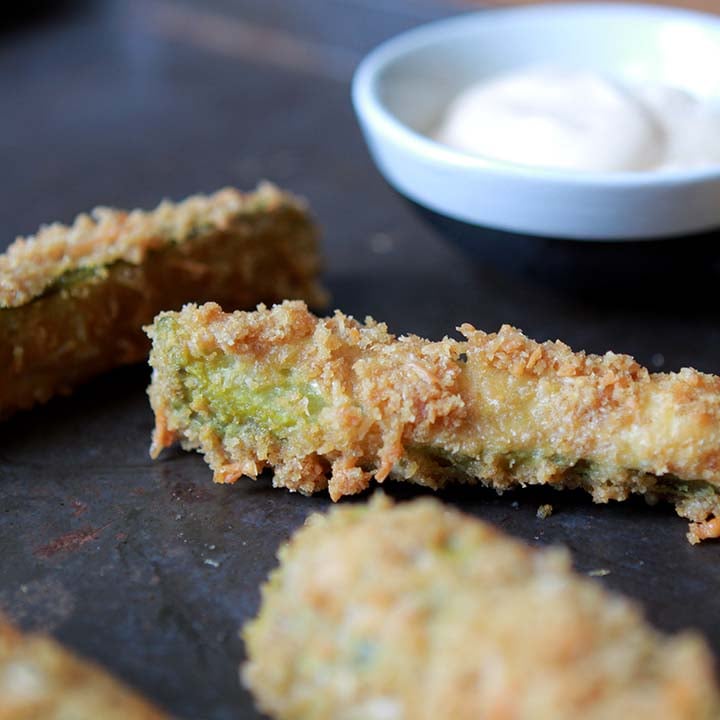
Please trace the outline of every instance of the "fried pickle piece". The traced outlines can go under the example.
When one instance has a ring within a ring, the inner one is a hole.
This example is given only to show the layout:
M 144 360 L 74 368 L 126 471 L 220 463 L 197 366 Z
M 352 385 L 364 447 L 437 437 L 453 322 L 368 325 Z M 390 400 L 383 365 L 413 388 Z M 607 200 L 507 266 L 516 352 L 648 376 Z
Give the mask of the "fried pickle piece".
M 451 480 L 478 482 L 501 491 L 516 486 L 547 484 L 557 488 L 585 488 L 597 503 L 625 499 L 634 492 L 654 503 L 659 497 L 674 503 L 678 514 L 693 521 L 688 538 L 693 542 L 720 534 L 720 378 L 691 370 L 652 374 L 628 356 L 609 353 L 601 357 L 574 352 L 560 342 L 535 343 L 508 325 L 491 335 L 464 324 L 460 329 L 466 340 L 427 341 L 415 336 L 396 338 L 370 318 L 363 325 L 339 312 L 329 319 L 316 319 L 301 302 L 287 302 L 269 309 L 224 314 L 216 303 L 160 314 L 148 331 L 153 341 L 150 362 L 154 369 L 149 395 L 156 419 L 151 455 L 177 440 L 204 453 L 217 482 L 232 482 L 242 475 L 254 477 L 266 466 L 274 467 L 274 484 L 307 494 L 328 488 L 333 500 L 367 489 L 373 475 L 379 482 L 389 477 L 439 488 Z
M 317 283 L 319 260 L 316 229 L 302 202 L 266 183 L 249 195 L 228 188 L 210 196 L 194 196 L 178 204 L 164 202 L 152 212 L 96 209 L 91 216 L 81 214 L 70 228 L 57 224 L 42 229 L 35 237 L 17 240 L 0 259 L 0 409 L 1 418 L 67 391 L 90 377 L 117 366 L 142 360 L 150 348 L 142 329 L 161 309 L 180 308 L 184 302 L 214 300 L 233 308 L 252 308 L 259 302 L 276 302 L 288 297 L 302 298 L 312 305 L 323 304 L 324 293 Z
M 24 636 L 0 616 L 0 719 L 5 720 L 102 720 L 160 720 L 169 717 L 89 661 L 80 659 L 49 637 L 33 634 Z
M 659 720 L 716 720 L 720 715 L 720 697 L 714 678 L 712 657 L 701 638 L 689 632 L 669 638 L 650 628 L 635 605 L 572 571 L 568 554 L 560 549 L 536 551 L 504 535 L 487 524 L 461 514 L 428 497 L 395 506 L 377 495 L 368 505 L 336 508 L 327 515 L 314 515 L 279 552 L 280 564 L 263 588 L 259 616 L 243 628 L 248 658 L 241 675 L 263 711 L 280 720 L 478 720 L 615 720 L 619 718 L 655 718 Z

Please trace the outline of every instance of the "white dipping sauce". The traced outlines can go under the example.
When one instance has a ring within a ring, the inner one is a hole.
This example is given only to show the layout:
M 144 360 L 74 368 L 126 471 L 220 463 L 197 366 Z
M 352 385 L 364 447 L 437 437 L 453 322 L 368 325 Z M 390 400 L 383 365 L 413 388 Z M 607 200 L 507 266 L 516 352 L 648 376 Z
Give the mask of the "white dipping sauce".
M 592 72 L 543 67 L 531 67 L 470 86 L 451 102 L 434 137 L 439 141 L 460 150 L 496 159 L 530 166 L 594 172 L 650 171 L 696 168 L 720 164 L 720 109 L 698 99 L 679 89 L 658 85 L 631 86 Z

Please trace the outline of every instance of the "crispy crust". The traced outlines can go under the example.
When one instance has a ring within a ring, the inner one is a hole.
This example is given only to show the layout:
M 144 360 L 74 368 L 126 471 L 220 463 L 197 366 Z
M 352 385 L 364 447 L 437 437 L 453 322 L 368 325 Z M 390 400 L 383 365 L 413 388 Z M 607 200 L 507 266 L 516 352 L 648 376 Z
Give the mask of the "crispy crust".
M 100 668 L 75 656 L 49 637 L 38 635 L 23 635 L 0 616 L 0 719 L 5 720 L 96 720 L 100 718 L 107 720 L 161 720 L 167 716 Z
M 217 305 L 187 306 L 179 313 L 162 313 L 148 332 L 155 342 L 150 361 L 154 369 L 150 398 L 157 418 L 152 455 L 177 440 L 204 453 L 219 482 L 232 482 L 242 475 L 256 476 L 266 465 L 275 468 L 274 484 L 309 493 L 328 488 L 333 499 L 364 490 L 373 478 L 411 480 L 437 489 L 450 480 L 482 483 L 501 491 L 517 485 L 539 484 L 586 489 L 597 502 L 625 499 L 634 492 L 653 502 L 662 497 L 674 503 L 679 514 L 694 521 L 689 537 L 692 542 L 719 535 L 720 498 L 720 378 L 690 369 L 653 375 L 627 355 L 574 353 L 560 342 L 535 343 L 507 325 L 496 334 L 486 334 L 466 324 L 460 328 L 467 340 L 426 341 L 415 336 L 396 338 L 371 319 L 362 324 L 339 313 L 323 321 L 313 317 L 302 303 L 290 302 L 253 313 L 224 314 Z M 257 417 L 260 408 L 242 409 L 238 418 L 218 411 L 243 393 L 259 392 L 274 383 L 279 389 L 263 403 L 291 417 Z M 222 397 L 208 385 L 188 384 L 187 367 L 200 368 L 212 379 L 218 356 L 224 359 Z
M 603 720 L 650 717 L 665 720 L 707 720 L 718 717 L 720 702 L 710 654 L 702 639 L 689 632 L 669 639 L 650 628 L 635 605 L 571 571 L 568 554 L 560 550 L 535 551 L 480 522 L 448 509 L 435 500 L 423 499 L 395 506 L 375 496 L 369 505 L 337 508 L 325 516 L 315 514 L 279 553 L 280 565 L 263 588 L 260 614 L 243 629 L 249 659 L 241 674 L 263 711 L 280 720 L 402 720 L 431 720 L 436 718 L 506 720 Z
M 226 188 L 208 196 L 194 195 L 176 204 L 165 200 L 153 211 L 134 210 L 129 212 L 105 207 L 97 207 L 89 214 L 80 214 L 70 227 L 57 223 L 42 227 L 35 236 L 17 238 L 0 257 L 0 308 L 19 307 L 38 297 L 55 281 L 65 273 L 83 268 L 95 268 L 121 261 L 134 265 L 142 264 L 150 252 L 184 241 L 190 236 L 207 228 L 218 230 L 228 229 L 240 216 L 272 211 L 284 207 L 305 213 L 305 204 L 268 183 L 262 183 L 254 193 L 243 193 L 233 188 Z
M 90 216 L 81 215 L 70 229 L 57 224 L 40 231 L 36 237 L 16 241 L 0 259 L 0 366 L 10 369 L 0 377 L 0 418 L 70 390 L 87 379 L 118 365 L 140 361 L 148 351 L 148 342 L 140 328 L 162 309 L 177 308 L 189 300 L 216 300 L 232 307 L 251 307 L 260 301 L 278 301 L 286 297 L 299 297 L 315 305 L 324 303 L 324 293 L 317 283 L 319 264 L 317 232 L 302 203 L 266 183 L 249 195 L 228 188 L 208 197 L 196 196 L 176 205 L 165 202 L 152 212 L 99 209 Z

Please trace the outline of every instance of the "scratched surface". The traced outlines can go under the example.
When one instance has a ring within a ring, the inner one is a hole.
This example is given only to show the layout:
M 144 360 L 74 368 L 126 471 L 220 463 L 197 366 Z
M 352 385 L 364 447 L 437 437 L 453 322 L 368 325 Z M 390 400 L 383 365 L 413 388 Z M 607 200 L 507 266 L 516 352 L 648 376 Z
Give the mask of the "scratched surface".
M 675 369 L 687 364 L 720 373 L 720 329 L 717 323 L 715 243 L 707 239 L 616 255 L 597 272 L 586 272 L 597 258 L 536 245 L 508 256 L 509 239 L 486 238 L 483 256 L 469 255 L 444 239 L 383 183 L 371 164 L 352 115 L 348 95 L 350 73 L 358 58 L 377 42 L 401 30 L 458 8 L 424 0 L 390 3 L 375 0 L 221 0 L 199 3 L 152 0 L 65 4 L 61 12 L 3 27 L 0 36 L 0 129 L 2 245 L 52 219 L 67 221 L 78 211 L 100 204 L 149 207 L 166 195 L 174 198 L 231 184 L 249 188 L 263 176 L 308 196 L 324 228 L 328 283 L 337 306 L 360 317 L 372 313 L 398 332 L 411 331 L 437 338 L 464 320 L 490 330 L 510 321 L 538 339 L 561 337 L 578 349 L 628 351 L 653 368 Z M 259 718 L 236 676 L 244 652 L 236 630 L 257 609 L 259 584 L 273 565 L 276 548 L 312 511 L 328 507 L 327 497 L 304 498 L 271 489 L 268 480 L 215 487 L 200 457 L 172 451 L 153 464 L 146 455 L 152 419 L 145 396 L 146 368 L 121 369 L 60 400 L 5 422 L 0 440 L 0 606 L 26 628 L 45 628 L 73 648 L 97 660 L 181 718 Z M 720 654 L 720 545 L 689 546 L 684 539 L 686 524 L 665 507 L 649 508 L 638 502 L 596 508 L 582 494 L 535 491 L 498 496 L 481 490 L 459 489 L 443 493 L 443 498 L 532 542 L 568 544 L 581 571 L 609 570 L 599 581 L 641 600 L 655 624 L 669 630 L 692 625 L 702 631 Z M 537 506 L 550 501 L 556 512 L 546 520 L 536 519 Z M 558 275 L 582 278 L 583 265 L 589 283 L 558 283 Z M 389 486 L 390 493 L 406 498 L 417 491 Z M 608 280 L 602 289 L 589 282 L 598 273 Z

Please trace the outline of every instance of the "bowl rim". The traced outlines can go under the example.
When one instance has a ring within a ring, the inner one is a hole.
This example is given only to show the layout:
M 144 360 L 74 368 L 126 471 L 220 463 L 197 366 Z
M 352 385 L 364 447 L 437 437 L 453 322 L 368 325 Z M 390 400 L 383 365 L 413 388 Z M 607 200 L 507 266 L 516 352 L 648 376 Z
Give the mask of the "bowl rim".
M 520 17 L 541 16 L 549 12 L 590 17 L 600 15 L 636 16 L 660 19 L 679 19 L 711 27 L 720 34 L 720 16 L 689 9 L 648 4 L 596 2 L 591 3 L 561 2 L 527 6 L 495 7 L 472 11 L 423 24 L 400 33 L 384 41 L 368 53 L 358 65 L 353 75 L 351 93 L 356 112 L 384 135 L 414 154 L 420 155 L 445 166 L 495 173 L 502 176 L 559 185 L 573 184 L 591 189 L 621 189 L 653 186 L 667 188 L 700 184 L 720 180 L 720 164 L 702 168 L 686 169 L 598 172 L 576 171 L 559 168 L 542 168 L 464 152 L 445 145 L 411 128 L 395 116 L 380 99 L 377 84 L 378 75 L 393 62 L 433 40 L 447 38 L 454 33 L 462 34 L 469 25 L 482 22 L 490 16 Z

